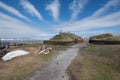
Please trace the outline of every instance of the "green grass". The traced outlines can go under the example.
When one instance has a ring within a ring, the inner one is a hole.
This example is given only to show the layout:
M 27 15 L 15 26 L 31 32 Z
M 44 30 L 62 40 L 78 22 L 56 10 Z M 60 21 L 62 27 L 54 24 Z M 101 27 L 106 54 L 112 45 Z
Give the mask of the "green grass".
M 69 67 L 67 71 L 70 76 L 70 80 L 120 80 L 120 52 L 119 54 L 120 50 L 120 45 L 96 45 L 90 44 L 85 48 L 84 49 L 80 54 L 79 53 L 75 60 L 73 60 L 73 61 Z
M 57 56 L 58 52 L 52 51 L 53 52 L 49 52 L 51 53 L 49 54 L 44 55 L 46 54 L 39 54 L 41 55 L 37 57 L 44 59 L 43 60 L 43 61 L 47 61 L 47 62 L 51 60 L 52 59 Z
M 36 54 L 32 52 L 34 52 L 38 49 L 39 49 L 40 44 L 27 44 L 29 45 L 25 45 L 20 47 L 15 48 L 17 47 L 12 48 L 12 50 L 21 49 L 25 50 L 23 49 L 30 51 L 28 50 L 32 51 L 30 52 L 31 54 L 24 56 L 20 56 L 22 57 L 15 58 L 10 61 L 6 62 L 0 61 L 0 80 L 22 80 L 27 76 L 34 71 L 39 68 L 47 62 L 49 62 L 56 57 L 59 53 L 59 51 L 64 50 L 69 46 L 50 45 L 46 45 L 49 47 L 52 47 L 53 49 L 50 54 L 45 55 L 43 54 Z
M 34 43 L 32 44 L 28 44 L 21 47 L 32 47 L 37 48 L 43 43 Z
M 68 32 L 63 32 L 59 33 L 59 35 L 56 35 L 52 38 L 49 40 L 56 41 L 74 41 L 76 39 L 81 40 L 81 37 L 78 36 L 72 33 Z
M 56 51 L 68 49 L 67 48 L 70 46 L 66 45 L 48 45 L 46 44 L 47 47 L 52 47 L 54 51 L 55 50 Z
M 55 57 L 59 54 L 59 51 L 65 50 L 70 46 L 58 45 L 45 45 L 48 47 L 52 47 L 53 50 L 49 53 L 51 54 L 43 55 L 45 54 L 41 54 L 41 56 L 40 56 L 43 60 L 48 61 Z

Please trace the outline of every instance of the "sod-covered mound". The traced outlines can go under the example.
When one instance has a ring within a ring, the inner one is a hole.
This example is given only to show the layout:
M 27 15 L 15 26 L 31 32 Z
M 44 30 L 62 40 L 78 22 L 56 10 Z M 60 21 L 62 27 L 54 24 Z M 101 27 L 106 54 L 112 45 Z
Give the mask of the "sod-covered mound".
M 44 41 L 45 44 L 49 44 L 60 45 L 64 45 L 76 43 L 83 42 L 83 39 L 81 37 L 69 32 L 60 32 L 59 34 L 54 36 L 54 37 L 49 40 Z
M 81 40 L 81 37 L 69 32 L 68 33 L 64 32 L 59 33 L 58 35 L 56 35 L 52 38 L 49 40 L 56 41 L 74 41 L 76 39 Z
M 89 39 L 89 43 L 98 44 L 120 44 L 120 36 L 113 36 L 112 34 L 106 33 L 107 34 L 102 34 L 90 37 Z

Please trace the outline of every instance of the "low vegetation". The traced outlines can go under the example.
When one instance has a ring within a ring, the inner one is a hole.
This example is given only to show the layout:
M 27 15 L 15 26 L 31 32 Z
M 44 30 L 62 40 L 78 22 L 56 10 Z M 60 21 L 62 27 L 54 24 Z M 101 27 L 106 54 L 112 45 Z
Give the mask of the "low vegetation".
M 76 39 L 81 40 L 81 37 L 78 36 L 69 32 L 68 33 L 66 32 L 63 32 L 59 33 L 59 34 L 54 36 L 54 37 L 49 40 L 54 41 L 74 41 Z
M 49 40 L 45 40 L 44 43 L 47 44 L 60 45 L 70 45 L 75 43 L 79 43 L 83 42 L 83 39 L 81 37 L 69 32 L 60 32 L 59 34 L 54 36 L 54 37 Z
M 112 34 L 106 33 L 107 34 L 102 34 L 90 37 L 90 40 L 107 40 L 108 38 L 112 38 L 114 36 Z
M 54 58 L 58 55 L 59 51 L 64 49 L 68 47 L 66 46 L 55 45 L 57 46 L 50 45 L 46 45 L 53 48 L 52 52 L 51 53 L 46 55 L 42 54 L 39 54 L 41 55 L 35 53 L 36 51 L 40 46 L 41 45 L 36 43 L 34 44 L 30 44 L 18 47 L 17 46 L 15 47 L 11 47 L 10 51 L 11 50 L 13 50 L 20 49 L 25 50 L 30 52 L 30 54 L 23 56 L 15 58 L 7 62 L 0 61 L 0 80 L 22 80 L 31 73 L 35 70 L 39 68 L 47 62 L 51 61 Z
M 102 34 L 90 37 L 90 40 L 99 40 L 112 41 L 120 41 L 120 36 L 113 36 L 112 34 L 106 33 L 107 34 Z
M 120 36 L 113 36 L 112 34 L 106 33 L 107 34 L 102 34 L 90 37 L 89 40 L 90 43 L 97 44 L 120 44 Z
M 120 80 L 120 45 L 100 45 L 88 44 L 87 47 L 84 48 L 80 54 L 79 53 L 75 60 L 73 60 L 73 61 L 69 67 L 67 71 L 70 76 L 70 80 Z

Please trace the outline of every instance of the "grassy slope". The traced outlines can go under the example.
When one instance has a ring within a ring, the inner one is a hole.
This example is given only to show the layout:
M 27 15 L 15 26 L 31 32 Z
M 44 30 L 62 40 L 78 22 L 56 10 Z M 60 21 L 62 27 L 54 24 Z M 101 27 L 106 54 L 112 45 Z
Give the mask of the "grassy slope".
M 111 41 L 120 41 L 120 36 L 113 36 L 112 34 L 106 33 L 108 34 L 102 34 L 90 37 L 90 40 L 98 40 Z
M 70 76 L 70 80 L 120 80 L 120 45 L 95 45 L 89 44 L 84 50 L 82 53 L 78 54 L 78 56 L 76 58 L 69 67 L 68 69 L 68 73 L 71 77 Z
M 31 45 L 26 45 L 21 47 L 17 47 L 16 49 L 16 47 L 12 48 L 13 50 L 17 49 L 21 49 L 29 51 L 31 54 L 24 56 L 23 56 L 16 58 L 12 59 L 11 61 L 5 62 L 0 61 L 0 80 L 23 80 L 25 76 L 26 76 L 30 73 L 38 68 L 39 68 L 45 63 L 49 61 L 55 57 L 57 54 L 58 56 L 58 51 L 61 50 L 62 50 L 66 47 L 62 46 L 55 45 L 57 46 L 50 45 L 46 45 L 52 47 L 53 47 L 53 52 L 52 50 L 51 54 L 45 55 L 41 55 L 43 54 L 39 55 L 34 53 L 38 48 L 40 45 L 41 44 L 29 44 Z
M 56 41 L 74 41 L 74 39 L 82 40 L 80 39 L 82 38 L 76 35 L 75 34 L 62 32 L 63 33 L 61 33 L 58 35 L 56 35 L 52 38 L 49 40 Z

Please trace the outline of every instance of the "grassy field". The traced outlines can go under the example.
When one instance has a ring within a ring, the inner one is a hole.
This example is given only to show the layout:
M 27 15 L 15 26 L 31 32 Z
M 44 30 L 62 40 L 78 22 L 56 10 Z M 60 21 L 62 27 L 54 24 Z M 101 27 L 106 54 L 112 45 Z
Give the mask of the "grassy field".
M 55 35 L 54 37 L 49 40 L 51 41 L 74 41 L 75 39 L 80 40 L 81 40 L 81 37 L 69 32 L 62 32 L 60 33 L 58 34 L 60 35 Z
M 73 60 L 73 61 L 69 67 L 67 71 L 70 76 L 70 80 L 120 80 L 120 45 L 97 45 L 89 44 L 83 49 L 82 50 L 80 54 L 79 53 L 75 60 Z
M 41 67 L 42 65 L 51 60 L 58 55 L 58 54 L 60 50 L 63 50 L 67 47 L 63 46 L 61 46 L 55 45 L 57 46 L 50 45 L 46 45 L 53 48 L 52 52 L 51 53 L 46 55 L 42 54 L 39 55 L 35 53 L 38 48 L 39 48 L 40 44 L 28 44 L 30 45 L 26 45 L 19 47 L 12 47 L 11 50 L 21 49 L 24 50 L 31 52 L 30 53 L 29 55 L 18 57 L 11 60 L 7 62 L 0 61 L 0 80 L 22 80 L 28 75 L 35 70 Z

